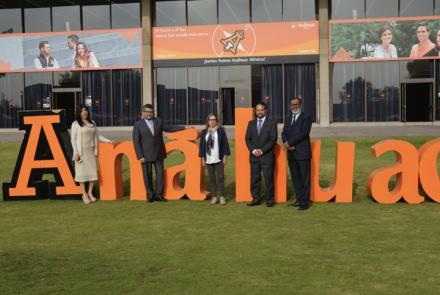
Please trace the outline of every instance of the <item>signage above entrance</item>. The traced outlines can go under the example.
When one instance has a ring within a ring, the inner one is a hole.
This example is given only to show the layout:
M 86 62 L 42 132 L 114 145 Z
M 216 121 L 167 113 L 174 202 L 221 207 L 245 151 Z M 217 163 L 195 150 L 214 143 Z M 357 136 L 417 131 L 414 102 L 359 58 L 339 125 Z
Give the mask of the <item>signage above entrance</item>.
M 201 66 L 259 64 L 288 63 L 308 63 L 319 62 L 319 21 L 308 21 L 306 22 L 261 23 L 178 27 L 155 27 L 152 34 L 153 50 L 153 65 L 157 67 L 178 66 Z
M 16 72 L 56 71 L 77 70 L 142 68 L 142 30 L 138 29 L 104 30 L 94 31 L 79 31 L 21 34 L 0 34 L 0 73 Z
M 330 62 L 365 61 L 392 60 L 436 59 L 440 58 L 439 44 L 440 38 L 440 16 L 431 16 L 429 17 L 412 17 L 369 19 L 337 20 L 329 21 L 329 26 L 330 34 L 329 38 L 330 56 Z

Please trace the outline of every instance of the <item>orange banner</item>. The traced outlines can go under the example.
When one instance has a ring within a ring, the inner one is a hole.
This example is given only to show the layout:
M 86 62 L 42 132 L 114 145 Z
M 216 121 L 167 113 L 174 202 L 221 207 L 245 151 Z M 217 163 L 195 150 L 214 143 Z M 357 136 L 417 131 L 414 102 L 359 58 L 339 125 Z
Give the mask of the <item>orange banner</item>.
M 267 62 L 266 57 L 285 56 L 319 56 L 319 22 L 315 21 L 305 22 L 263 23 L 222 25 L 178 27 L 153 27 L 153 61 L 170 60 L 205 59 L 202 64 L 219 64 L 235 58 L 235 62 Z

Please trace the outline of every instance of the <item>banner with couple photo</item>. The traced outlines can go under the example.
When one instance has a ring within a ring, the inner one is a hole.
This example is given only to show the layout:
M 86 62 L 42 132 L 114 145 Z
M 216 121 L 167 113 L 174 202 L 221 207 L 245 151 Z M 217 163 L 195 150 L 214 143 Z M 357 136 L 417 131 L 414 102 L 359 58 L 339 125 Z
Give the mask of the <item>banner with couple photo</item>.
M 98 69 L 109 69 L 142 68 L 142 30 L 139 28 L 135 29 L 106 30 L 90 31 L 77 31 L 23 34 L 0 34 L 0 73 L 18 72 L 81 70 L 87 68 L 87 70 Z M 76 36 L 78 39 L 78 44 L 76 50 L 69 40 L 69 36 Z
M 378 59 L 397 60 L 431 59 L 440 57 L 439 45 L 440 39 L 438 36 L 440 28 L 440 16 L 430 16 L 425 18 L 417 17 L 369 19 L 335 20 L 329 21 L 329 34 L 330 62 L 367 61 L 377 61 Z

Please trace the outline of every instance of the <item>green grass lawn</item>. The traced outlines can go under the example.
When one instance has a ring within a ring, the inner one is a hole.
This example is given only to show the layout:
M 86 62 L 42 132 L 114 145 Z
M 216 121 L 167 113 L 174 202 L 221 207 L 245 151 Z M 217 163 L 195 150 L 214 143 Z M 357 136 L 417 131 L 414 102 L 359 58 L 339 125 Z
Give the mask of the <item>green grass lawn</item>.
M 440 256 L 439 243 L 440 205 L 428 199 L 422 204 L 412 205 L 402 202 L 395 204 L 378 204 L 367 194 L 366 181 L 369 174 L 376 169 L 394 163 L 395 155 L 389 152 L 376 159 L 371 156 L 370 147 L 385 138 L 326 138 L 322 140 L 320 180 L 321 187 L 329 186 L 333 179 L 336 140 L 356 142 L 353 203 L 313 203 L 309 211 L 301 212 L 278 202 L 272 209 L 264 206 L 251 207 L 235 202 L 235 158 L 231 156 L 226 168 L 226 206 L 210 205 L 208 201 L 191 201 L 187 199 L 152 204 L 129 200 L 129 177 L 128 160 L 124 158 L 124 186 L 126 198 L 115 201 L 100 201 L 87 205 L 79 201 L 40 201 L 0 202 L 0 294 L 438 294 L 440 287 Z M 3 161 L 0 170 L 0 181 L 10 181 L 20 143 L 1 143 L 0 148 Z M 166 161 L 167 168 L 182 163 L 185 157 L 178 152 L 173 152 Z M 405 137 L 400 139 L 411 142 L 418 148 L 434 137 Z M 288 180 L 289 197 L 293 196 L 292 183 Z M 229 140 L 234 155 L 234 140 Z M 390 188 L 395 185 L 392 178 Z

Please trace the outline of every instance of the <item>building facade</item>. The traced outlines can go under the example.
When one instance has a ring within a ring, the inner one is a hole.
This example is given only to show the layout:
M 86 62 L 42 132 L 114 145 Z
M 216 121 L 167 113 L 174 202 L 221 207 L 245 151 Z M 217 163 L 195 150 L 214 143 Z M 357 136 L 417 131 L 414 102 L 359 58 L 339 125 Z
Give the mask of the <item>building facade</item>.
M 253 107 L 260 100 L 268 104 L 268 115 L 282 124 L 289 113 L 288 103 L 291 97 L 300 96 L 303 101 L 303 109 L 312 115 L 315 126 L 370 125 L 440 124 L 440 78 L 438 56 L 410 58 L 409 49 L 418 42 L 417 23 L 425 20 L 431 24 L 429 39 L 436 45 L 440 8 L 440 0 L 388 0 L 384 1 L 364 0 L 181 0 L 174 1 L 130 0 L 4 0 L 0 4 L 0 44 L 7 50 L 6 36 L 25 36 L 35 41 L 43 33 L 56 35 L 67 34 L 59 41 L 51 43 L 51 55 L 56 57 L 61 65 L 69 63 L 68 32 L 100 32 L 104 34 L 126 29 L 141 29 L 142 40 L 139 51 L 142 67 L 112 66 L 112 62 L 121 56 L 115 44 L 120 41 L 110 38 L 88 38 L 101 65 L 99 69 L 69 69 L 37 71 L 31 67 L 1 73 L 8 61 L 0 59 L 0 128 L 17 128 L 17 110 L 74 109 L 78 103 L 87 103 L 91 109 L 92 117 L 99 126 L 130 126 L 141 117 L 140 107 L 147 102 L 153 104 L 157 115 L 172 124 L 203 125 L 208 113 L 219 113 L 225 125 L 234 125 L 234 107 Z M 381 36 L 372 38 L 383 24 L 389 24 L 398 57 L 375 59 L 374 52 L 380 46 Z M 35 57 L 39 54 L 37 45 L 23 45 L 24 56 Z M 305 43 L 313 52 L 295 49 Z M 310 29 L 301 35 L 299 29 Z M 212 46 L 205 46 L 206 42 L 212 40 Z M 225 51 L 219 53 L 218 46 Z

